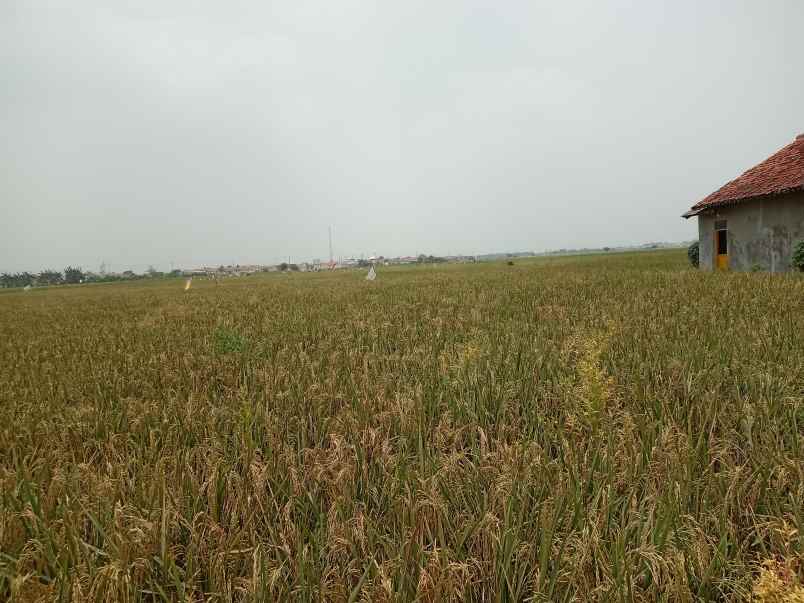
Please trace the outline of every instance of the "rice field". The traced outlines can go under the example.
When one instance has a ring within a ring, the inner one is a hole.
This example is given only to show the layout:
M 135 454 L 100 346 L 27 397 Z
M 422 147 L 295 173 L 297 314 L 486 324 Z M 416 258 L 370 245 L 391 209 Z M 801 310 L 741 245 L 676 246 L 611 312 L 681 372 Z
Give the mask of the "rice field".
M 271 274 L 224 281 L 195 281 L 188 292 L 180 280 L 56 288 L 0 293 L 0 600 L 39 601 L 804 601 L 804 279 L 801 275 L 703 274 L 688 268 L 684 250 L 528 260 L 491 264 L 379 268 L 377 281 L 366 283 L 361 272 Z

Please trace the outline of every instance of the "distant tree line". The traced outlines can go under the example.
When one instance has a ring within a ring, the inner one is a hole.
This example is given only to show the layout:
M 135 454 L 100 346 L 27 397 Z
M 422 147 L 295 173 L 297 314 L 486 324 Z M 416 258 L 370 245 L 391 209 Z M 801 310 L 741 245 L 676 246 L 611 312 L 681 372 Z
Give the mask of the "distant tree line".
M 49 286 L 65 284 L 77 284 L 85 281 L 86 276 L 82 269 L 75 267 L 69 266 L 62 271 L 47 269 L 37 274 L 26 271 L 14 273 L 4 273 L 0 274 L 0 287 L 7 288 L 33 286 Z
M 29 286 L 35 284 L 37 276 L 26 271 L 12 274 L 6 273 L 0 274 L 0 284 L 3 288 L 20 287 Z
M 430 255 L 420 254 L 417 258 L 417 263 L 421 264 L 428 263 L 442 263 L 447 261 L 447 259 L 442 257 Z
M 25 271 L 14 273 L 7 272 L 0 274 L 0 288 L 23 288 L 27 286 L 52 286 L 68 284 L 111 282 L 125 281 L 146 278 L 178 277 L 182 275 L 181 270 L 174 270 L 170 272 L 160 272 L 151 267 L 143 274 L 137 274 L 130 270 L 117 274 L 100 273 L 102 274 L 89 273 L 78 267 L 69 266 L 62 271 L 47 269 L 37 274 Z

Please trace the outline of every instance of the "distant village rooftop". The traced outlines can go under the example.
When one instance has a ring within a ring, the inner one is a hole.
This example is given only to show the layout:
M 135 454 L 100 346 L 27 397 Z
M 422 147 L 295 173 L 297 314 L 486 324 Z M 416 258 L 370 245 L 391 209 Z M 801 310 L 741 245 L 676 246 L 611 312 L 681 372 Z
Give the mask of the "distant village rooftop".
M 707 210 L 748 200 L 767 196 L 778 195 L 804 190 L 804 134 L 799 134 L 794 141 L 777 152 L 767 159 L 728 183 L 693 206 L 690 210 L 682 215 L 686 218 L 693 217 Z

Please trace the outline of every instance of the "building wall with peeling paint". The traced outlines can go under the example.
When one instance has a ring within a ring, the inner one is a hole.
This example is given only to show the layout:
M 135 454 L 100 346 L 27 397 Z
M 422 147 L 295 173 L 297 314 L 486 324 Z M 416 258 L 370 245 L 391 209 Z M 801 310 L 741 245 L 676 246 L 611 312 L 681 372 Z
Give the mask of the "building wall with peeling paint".
M 715 264 L 715 223 L 723 220 L 727 221 L 729 266 L 731 270 L 746 271 L 757 269 L 772 272 L 782 272 L 791 270 L 791 258 L 795 245 L 804 239 L 804 192 L 790 194 L 739 203 L 732 206 L 722 207 L 709 213 L 698 216 L 701 269 L 712 270 Z

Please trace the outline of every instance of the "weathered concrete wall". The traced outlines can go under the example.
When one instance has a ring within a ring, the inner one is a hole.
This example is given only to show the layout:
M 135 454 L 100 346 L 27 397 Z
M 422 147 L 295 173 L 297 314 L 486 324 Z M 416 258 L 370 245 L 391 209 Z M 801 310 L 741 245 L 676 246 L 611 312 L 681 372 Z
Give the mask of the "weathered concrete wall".
M 699 239 L 699 268 L 703 270 L 712 270 L 715 264 L 714 249 L 714 219 L 713 215 L 698 215 Z
M 714 222 L 720 220 L 727 220 L 729 252 L 729 266 L 731 270 L 746 271 L 756 266 L 763 270 L 773 272 L 783 272 L 791 269 L 790 262 L 794 247 L 800 241 L 804 240 L 804 192 L 742 203 L 731 207 L 720 208 L 716 213 L 698 216 L 700 249 L 700 268 L 710 270 L 714 268 L 715 258 L 715 239 Z

